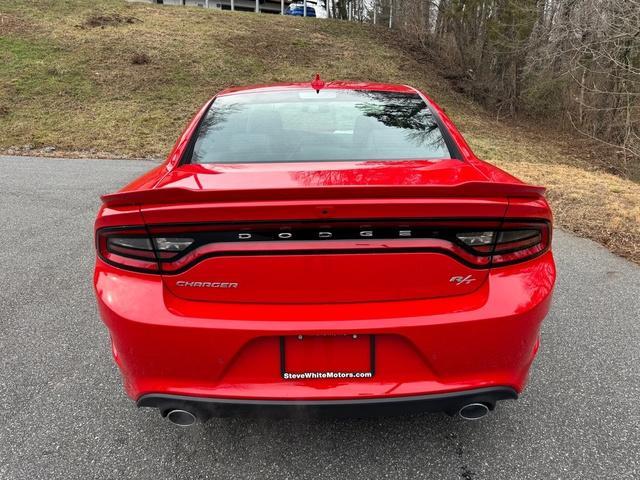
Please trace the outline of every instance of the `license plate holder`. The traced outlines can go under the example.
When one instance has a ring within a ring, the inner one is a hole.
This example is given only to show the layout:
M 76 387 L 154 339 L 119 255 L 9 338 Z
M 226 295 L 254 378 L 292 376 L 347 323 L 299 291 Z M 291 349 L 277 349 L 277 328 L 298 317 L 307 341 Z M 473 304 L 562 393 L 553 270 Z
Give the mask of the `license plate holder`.
M 280 355 L 281 377 L 286 380 L 304 380 L 339 379 L 349 380 L 373 378 L 375 371 L 375 336 L 355 334 L 345 335 L 308 335 L 286 336 L 280 337 Z

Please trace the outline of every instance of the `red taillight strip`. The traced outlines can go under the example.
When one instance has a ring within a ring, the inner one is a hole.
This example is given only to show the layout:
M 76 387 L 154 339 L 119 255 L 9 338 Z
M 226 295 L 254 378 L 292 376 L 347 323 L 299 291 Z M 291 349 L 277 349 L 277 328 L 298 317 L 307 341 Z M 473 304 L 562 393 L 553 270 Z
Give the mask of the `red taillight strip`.
M 151 261 L 156 261 L 156 254 L 152 251 L 148 251 L 130 248 L 123 247 L 115 245 L 107 245 L 107 250 L 108 252 L 124 256 L 131 258 L 143 259 L 143 260 L 147 259 Z
M 149 261 L 125 257 L 112 253 L 107 256 L 100 255 L 104 261 L 115 266 L 144 273 L 159 273 L 158 263 L 155 261 Z
M 503 266 L 534 258 L 545 252 L 547 249 L 541 243 L 532 247 L 522 250 L 515 251 L 507 254 L 498 254 L 493 256 L 492 266 Z
M 505 220 L 500 229 L 497 221 L 451 219 L 450 223 L 439 219 L 433 221 L 396 219 L 380 221 L 355 220 L 327 222 L 307 221 L 293 222 L 284 226 L 277 223 L 209 225 L 204 224 L 109 228 L 98 230 L 96 238 L 98 254 L 106 262 L 119 267 L 140 272 L 174 274 L 184 271 L 205 258 L 235 255 L 295 255 L 332 253 L 359 254 L 383 252 L 418 252 L 431 251 L 448 255 L 473 268 L 486 268 L 519 262 L 536 257 L 549 249 L 551 236 L 551 225 L 545 221 L 517 220 Z M 381 232 L 415 227 L 415 232 L 432 232 L 435 237 L 407 238 L 349 239 L 281 239 L 264 241 L 265 225 L 278 229 L 274 232 L 308 232 L 310 224 L 313 229 L 325 229 L 354 228 L 370 228 Z M 151 237 L 186 236 L 201 239 L 183 252 L 158 251 L 124 247 L 107 241 L 109 237 L 146 238 L 150 241 L 149 245 L 156 245 Z M 499 235 L 495 235 L 494 245 L 468 246 L 456 239 L 455 233 L 474 231 L 480 229 L 507 232 L 533 230 L 534 234 L 508 242 L 497 243 Z M 241 233 L 254 230 L 256 239 L 249 241 L 234 240 L 235 236 L 219 237 L 230 232 Z M 303 225 L 306 230 L 290 230 Z
M 501 243 L 496 245 L 493 251 L 495 253 L 507 253 L 511 252 L 525 249 L 536 245 L 541 243 L 542 237 L 540 233 L 537 234 L 525 239 L 519 240 L 517 241 Z

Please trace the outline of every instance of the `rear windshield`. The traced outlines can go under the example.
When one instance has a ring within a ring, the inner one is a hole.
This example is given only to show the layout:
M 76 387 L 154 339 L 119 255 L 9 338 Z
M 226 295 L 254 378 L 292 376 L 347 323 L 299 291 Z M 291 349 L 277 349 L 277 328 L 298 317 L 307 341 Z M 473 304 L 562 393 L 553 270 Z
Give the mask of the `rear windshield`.
M 374 160 L 396 160 L 419 159 L 438 160 L 452 158 L 442 133 L 432 113 L 419 95 L 376 91 L 340 90 L 322 90 L 318 93 L 312 89 L 281 92 L 245 93 L 218 97 L 211 106 L 199 128 L 191 159 L 191 163 L 236 163 Z

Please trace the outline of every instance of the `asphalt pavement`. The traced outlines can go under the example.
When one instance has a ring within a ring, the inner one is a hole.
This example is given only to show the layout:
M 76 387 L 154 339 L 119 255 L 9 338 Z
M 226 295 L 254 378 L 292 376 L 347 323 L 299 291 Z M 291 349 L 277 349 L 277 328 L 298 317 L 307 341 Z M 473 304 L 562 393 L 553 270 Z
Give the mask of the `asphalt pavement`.
M 91 287 L 93 260 L 92 226 L 100 194 L 113 191 L 155 164 L 150 161 L 50 159 L 0 157 L 0 479 L 114 479 L 215 478 L 290 479 L 349 478 L 508 479 L 640 479 L 640 268 L 612 254 L 595 243 L 556 230 L 554 245 L 559 274 L 552 311 L 543 326 L 541 351 L 533 367 L 528 387 L 518 401 L 501 402 L 495 412 L 481 421 L 469 422 L 439 414 L 360 420 L 211 419 L 208 423 L 185 429 L 168 424 L 152 409 L 137 409 L 124 394 L 119 373 L 111 358 L 107 331 L 99 319 Z

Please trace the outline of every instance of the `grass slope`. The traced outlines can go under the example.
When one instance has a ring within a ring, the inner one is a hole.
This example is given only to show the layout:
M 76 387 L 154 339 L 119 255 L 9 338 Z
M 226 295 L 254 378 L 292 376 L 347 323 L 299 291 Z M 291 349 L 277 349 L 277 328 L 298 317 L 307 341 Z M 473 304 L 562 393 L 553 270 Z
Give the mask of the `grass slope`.
M 207 98 L 225 86 L 283 81 L 306 81 L 317 71 L 329 79 L 351 79 L 406 83 L 425 89 L 450 113 L 478 155 L 527 181 L 547 185 L 558 225 L 598 241 L 620 254 L 640 263 L 640 184 L 597 170 L 598 157 L 555 133 L 496 121 L 474 103 L 452 91 L 430 63 L 405 46 L 386 29 L 342 22 L 125 3 L 121 0 L 40 0 L 16 0 L 0 4 L 0 150 L 14 153 L 55 147 L 58 152 L 99 156 L 164 156 L 188 119 Z

